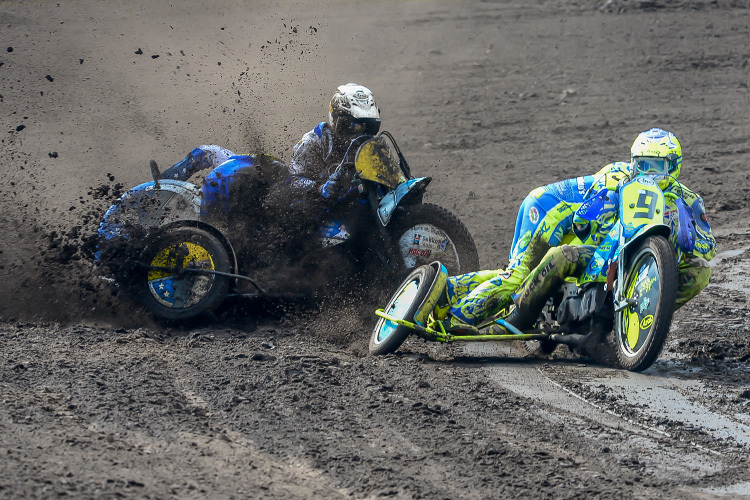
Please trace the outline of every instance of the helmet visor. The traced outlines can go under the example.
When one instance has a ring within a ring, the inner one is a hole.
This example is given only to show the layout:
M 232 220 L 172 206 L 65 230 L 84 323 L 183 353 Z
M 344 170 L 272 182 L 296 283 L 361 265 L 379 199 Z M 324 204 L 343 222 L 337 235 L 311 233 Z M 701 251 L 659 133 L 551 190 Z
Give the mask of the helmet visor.
M 378 133 L 380 126 L 380 119 L 376 118 L 354 118 L 350 116 L 340 116 L 337 126 L 338 131 L 351 136 L 370 135 L 375 135 Z
M 658 157 L 633 157 L 633 171 L 635 176 L 641 175 L 654 176 L 662 176 L 669 175 L 671 164 L 668 158 Z

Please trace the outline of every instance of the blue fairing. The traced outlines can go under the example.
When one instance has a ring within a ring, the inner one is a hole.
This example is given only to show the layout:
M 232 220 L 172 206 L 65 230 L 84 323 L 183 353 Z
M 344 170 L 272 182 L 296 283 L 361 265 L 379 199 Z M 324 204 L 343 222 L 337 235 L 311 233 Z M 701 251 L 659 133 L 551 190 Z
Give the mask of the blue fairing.
M 237 175 L 241 170 L 254 167 L 255 158 L 251 155 L 237 155 L 231 157 L 226 161 L 214 169 L 206 176 L 201 192 L 201 216 L 206 216 L 211 213 L 215 213 L 216 209 L 226 213 L 229 211 L 229 189 L 237 178 Z
M 395 190 L 392 190 L 385 195 L 380 202 L 377 214 L 383 226 L 387 225 L 396 207 L 404 197 L 411 191 L 415 189 L 423 188 L 432 180 L 428 177 L 410 179 L 398 185 Z

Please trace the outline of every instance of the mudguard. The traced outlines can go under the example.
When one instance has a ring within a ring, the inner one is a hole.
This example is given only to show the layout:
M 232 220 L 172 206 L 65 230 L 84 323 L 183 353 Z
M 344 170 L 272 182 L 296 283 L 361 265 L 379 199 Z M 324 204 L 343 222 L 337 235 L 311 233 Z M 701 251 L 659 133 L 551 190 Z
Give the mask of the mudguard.
M 409 194 L 418 194 L 422 192 L 431 181 L 431 177 L 418 178 L 410 179 L 400 184 L 394 189 L 388 192 L 381 200 L 377 211 L 379 220 L 383 226 L 387 226 L 398 204 Z
M 654 235 L 660 235 L 669 240 L 671 229 L 667 224 L 654 224 L 652 225 L 643 226 L 637 230 L 630 240 L 617 250 L 614 260 L 618 260 L 620 258 L 624 258 L 626 263 L 630 257 L 629 252 L 629 248 L 637 248 L 640 242 L 649 236 Z
M 159 181 L 158 189 L 153 181 L 142 184 L 128 191 L 114 204 L 107 211 L 100 224 L 99 233 L 101 237 L 108 239 L 118 236 L 127 236 L 126 231 L 129 226 L 144 229 L 163 227 L 178 221 L 200 221 L 201 196 L 200 191 L 193 183 L 178 180 L 164 179 Z

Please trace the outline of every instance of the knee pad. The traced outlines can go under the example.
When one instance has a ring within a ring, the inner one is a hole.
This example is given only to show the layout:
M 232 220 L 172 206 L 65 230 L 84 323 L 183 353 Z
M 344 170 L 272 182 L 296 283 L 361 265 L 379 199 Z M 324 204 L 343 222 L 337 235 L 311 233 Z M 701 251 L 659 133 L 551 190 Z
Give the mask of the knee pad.
M 573 263 L 577 263 L 579 259 L 579 249 L 575 246 L 565 244 L 561 246 L 561 251 L 563 255 L 569 262 Z

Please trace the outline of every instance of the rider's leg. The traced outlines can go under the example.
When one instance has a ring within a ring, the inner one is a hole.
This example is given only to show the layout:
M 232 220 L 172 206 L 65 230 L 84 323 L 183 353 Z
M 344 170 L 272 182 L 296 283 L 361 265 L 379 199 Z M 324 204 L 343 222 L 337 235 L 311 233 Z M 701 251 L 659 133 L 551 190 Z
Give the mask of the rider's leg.
M 560 245 L 564 234 L 569 229 L 573 211 L 567 203 L 561 203 L 558 207 L 545 216 L 528 242 L 524 242 L 523 251 L 517 254 L 506 270 L 491 271 L 492 276 L 484 276 L 482 280 L 465 289 L 465 293 L 449 297 L 451 306 L 447 312 L 453 317 L 466 324 L 473 325 L 482 320 L 499 312 L 512 302 L 511 295 L 521 284 L 531 271 L 543 258 L 552 246 Z
M 680 308 L 686 303 L 700 293 L 708 284 L 711 274 L 711 269 L 707 261 L 700 257 L 690 257 L 682 260 L 678 267 L 678 272 L 679 278 L 676 304 L 676 308 Z
M 535 234 L 540 230 L 548 229 L 554 221 L 561 219 L 558 215 L 570 207 L 568 203 L 561 201 L 542 187 L 532 191 L 524 200 L 519 208 L 515 228 L 514 236 L 509 257 L 509 262 L 513 262 L 526 250 Z
M 522 330 L 529 328 L 536 322 L 544 305 L 567 277 L 576 276 L 586 268 L 594 253 L 596 248 L 588 245 L 573 246 L 569 245 L 563 245 L 549 250 L 540 263 L 531 271 L 517 291 L 513 294 L 513 298 L 516 303 L 516 308 L 506 320 L 512 325 Z

